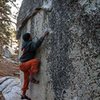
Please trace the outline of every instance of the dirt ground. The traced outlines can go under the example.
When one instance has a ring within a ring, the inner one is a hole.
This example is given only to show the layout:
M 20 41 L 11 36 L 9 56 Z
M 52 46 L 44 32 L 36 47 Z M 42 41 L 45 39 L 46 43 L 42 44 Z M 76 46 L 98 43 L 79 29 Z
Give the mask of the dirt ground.
M 19 73 L 18 64 L 15 64 L 3 58 L 0 58 L 0 77 L 9 76 L 19 76 Z

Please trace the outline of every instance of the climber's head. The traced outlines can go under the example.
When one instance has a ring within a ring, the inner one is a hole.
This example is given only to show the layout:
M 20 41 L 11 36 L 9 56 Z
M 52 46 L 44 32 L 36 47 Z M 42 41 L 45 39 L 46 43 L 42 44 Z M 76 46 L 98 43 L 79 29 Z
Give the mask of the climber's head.
M 32 37 L 30 33 L 25 33 L 23 36 L 23 40 L 26 41 L 32 40 Z

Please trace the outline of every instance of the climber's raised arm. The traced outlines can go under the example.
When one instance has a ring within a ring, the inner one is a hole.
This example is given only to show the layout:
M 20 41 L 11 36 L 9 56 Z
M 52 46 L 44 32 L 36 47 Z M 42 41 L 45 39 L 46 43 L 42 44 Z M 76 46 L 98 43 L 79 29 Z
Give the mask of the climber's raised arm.
M 43 36 L 39 38 L 39 39 L 35 44 L 35 48 L 38 49 L 41 45 L 43 41 L 45 38 L 45 36 L 46 38 L 49 33 L 50 32 L 46 31 Z

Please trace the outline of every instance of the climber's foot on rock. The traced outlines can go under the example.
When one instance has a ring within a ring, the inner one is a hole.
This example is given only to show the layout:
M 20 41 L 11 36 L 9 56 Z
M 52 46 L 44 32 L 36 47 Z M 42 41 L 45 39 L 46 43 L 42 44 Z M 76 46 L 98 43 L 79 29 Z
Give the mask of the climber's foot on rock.
M 33 78 L 31 81 L 31 82 L 35 84 L 39 84 L 39 80 L 37 80 Z
M 37 8 L 34 10 L 41 10 L 41 8 Z
M 23 96 L 22 94 L 21 99 L 24 99 L 31 100 L 28 96 L 24 95 Z

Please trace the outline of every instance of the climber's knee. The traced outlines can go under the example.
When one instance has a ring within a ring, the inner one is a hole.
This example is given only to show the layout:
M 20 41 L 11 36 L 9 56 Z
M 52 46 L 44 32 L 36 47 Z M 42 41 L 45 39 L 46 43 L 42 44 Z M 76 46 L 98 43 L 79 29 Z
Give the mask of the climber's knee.
M 31 69 L 30 70 L 31 74 L 37 74 L 39 72 L 40 68 L 40 60 L 38 59 L 34 59 L 32 60 Z

